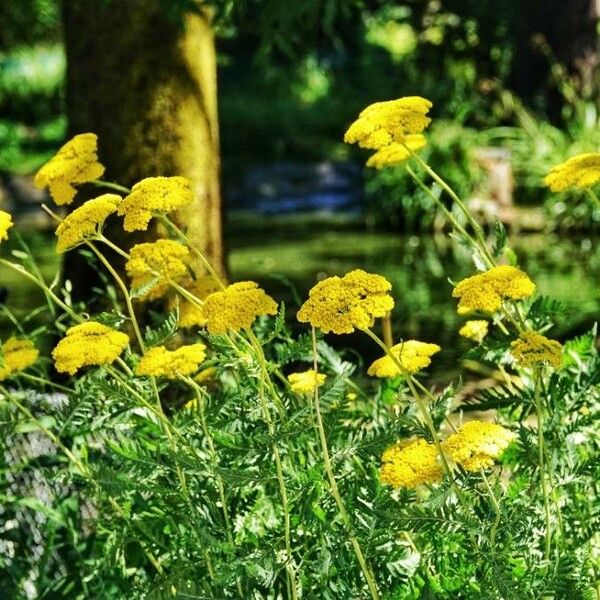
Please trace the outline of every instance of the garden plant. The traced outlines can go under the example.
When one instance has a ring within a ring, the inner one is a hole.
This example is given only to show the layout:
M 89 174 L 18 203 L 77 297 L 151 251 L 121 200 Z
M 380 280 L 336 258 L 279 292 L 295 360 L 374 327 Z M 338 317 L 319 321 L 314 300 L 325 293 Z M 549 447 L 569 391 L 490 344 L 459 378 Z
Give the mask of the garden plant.
M 193 200 L 190 183 L 183 177 L 150 177 L 129 188 L 102 179 L 104 172 L 94 133 L 75 135 L 37 174 L 36 181 L 59 206 L 73 203 L 82 185 L 88 198 L 66 216 L 44 207 L 56 222 L 56 252 L 81 251 L 105 276 L 105 311 L 95 314 L 70 298 L 76 281 L 46 283 L 25 245 L 0 263 L 43 289 L 48 302 L 35 313 L 47 313 L 46 326 L 30 329 L 30 319 L 14 320 L 14 336 L 2 341 L 0 369 L 1 452 L 0 588 L 5 598 L 239 598 L 406 599 L 429 598 L 533 599 L 537 598 L 600 599 L 600 520 L 598 498 L 600 375 L 596 329 L 562 343 L 552 339 L 553 321 L 561 305 L 536 293 L 536 284 L 520 267 L 501 224 L 489 237 L 451 186 L 420 157 L 432 103 L 419 96 L 369 105 L 346 132 L 345 140 L 374 151 L 367 166 L 404 169 L 447 220 L 449 234 L 471 251 L 474 275 L 446 285 L 465 321 L 459 333 L 473 341 L 466 357 L 489 368 L 495 383 L 466 395 L 461 379 L 441 389 L 427 381 L 426 371 L 440 348 L 434 341 L 404 339 L 401 322 L 392 331 L 388 318 L 399 290 L 381 276 L 358 269 L 317 282 L 297 312 L 276 302 L 255 281 L 224 282 L 170 214 Z M 598 205 L 594 186 L 600 182 L 600 153 L 573 156 L 550 171 L 544 182 L 555 193 L 583 190 Z M 157 229 L 162 238 L 125 249 L 103 234 L 105 220 L 121 218 L 126 233 Z M 363 335 L 382 355 L 368 367 L 351 351 L 334 350 L 327 340 L 352 333 Z M 0 241 L 13 235 L 11 215 L 0 211 Z M 35 442 L 41 450 L 15 458 L 11 450 Z

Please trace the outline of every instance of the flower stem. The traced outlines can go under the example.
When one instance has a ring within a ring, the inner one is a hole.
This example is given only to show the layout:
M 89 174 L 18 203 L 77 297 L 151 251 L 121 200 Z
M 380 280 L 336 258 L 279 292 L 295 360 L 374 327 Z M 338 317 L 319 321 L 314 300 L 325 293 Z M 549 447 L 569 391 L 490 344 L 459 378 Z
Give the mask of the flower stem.
M 495 554 L 495 541 L 497 529 L 501 519 L 501 510 L 492 488 L 483 469 L 480 472 L 482 480 L 490 499 L 495 514 L 495 518 L 490 533 L 490 545 L 492 554 Z
M 109 182 L 102 180 L 94 180 L 90 182 L 90 183 L 99 187 L 103 187 L 117 191 L 127 194 L 131 193 L 131 189 L 121 185 L 115 183 Z

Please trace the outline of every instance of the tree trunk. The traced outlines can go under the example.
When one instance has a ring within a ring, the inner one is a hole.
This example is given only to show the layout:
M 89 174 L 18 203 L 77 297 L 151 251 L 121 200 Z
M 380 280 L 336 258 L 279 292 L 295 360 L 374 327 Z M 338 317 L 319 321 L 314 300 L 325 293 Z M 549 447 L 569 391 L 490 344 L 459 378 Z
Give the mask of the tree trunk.
M 64 0 L 64 13 L 67 62 L 67 107 L 70 135 L 90 131 L 99 135 L 99 158 L 106 167 L 105 179 L 130 186 L 144 177 L 162 175 L 183 175 L 190 179 L 195 193 L 195 203 L 177 212 L 175 219 L 221 274 L 225 273 L 223 250 L 219 180 L 219 156 L 215 45 L 209 15 L 187 14 L 181 27 L 169 20 L 156 0 Z M 88 277 L 77 272 L 82 266 L 75 260 L 67 260 L 67 276 L 81 285 Z M 139 236 L 126 237 L 111 225 L 108 232 L 127 245 L 140 240 Z

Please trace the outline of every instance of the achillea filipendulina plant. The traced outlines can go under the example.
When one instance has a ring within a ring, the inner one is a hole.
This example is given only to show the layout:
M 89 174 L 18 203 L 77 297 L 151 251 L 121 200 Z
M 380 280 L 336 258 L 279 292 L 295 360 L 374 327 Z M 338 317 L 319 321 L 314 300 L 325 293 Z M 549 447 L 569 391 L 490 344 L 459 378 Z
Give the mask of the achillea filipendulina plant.
M 6 380 L 9 376 L 22 371 L 33 365 L 38 360 L 39 352 L 31 340 L 23 339 L 19 339 L 15 337 L 11 337 L 0 346 L 0 381 Z
M 9 229 L 13 226 L 12 217 L 9 213 L 0 210 L 0 242 L 8 239 L 8 233 Z

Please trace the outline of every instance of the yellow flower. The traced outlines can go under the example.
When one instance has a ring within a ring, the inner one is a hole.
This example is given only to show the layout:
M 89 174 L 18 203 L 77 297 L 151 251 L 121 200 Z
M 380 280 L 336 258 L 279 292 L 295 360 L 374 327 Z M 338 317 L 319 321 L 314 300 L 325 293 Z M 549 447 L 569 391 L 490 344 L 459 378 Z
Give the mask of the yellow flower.
M 558 165 L 554 166 L 544 179 L 544 183 L 554 192 L 559 192 L 571 189 L 583 189 L 591 187 L 600 181 L 600 152 L 591 152 L 577 155 Z
M 169 351 L 163 346 L 154 347 L 147 351 L 141 359 L 135 370 L 136 375 L 144 376 L 164 377 L 171 379 L 175 379 L 179 376 L 185 376 L 190 375 L 196 371 L 205 358 L 206 345 L 200 343 L 190 345 L 181 347 L 173 351 Z
M 277 303 L 259 287 L 257 283 L 250 281 L 233 283 L 224 290 L 213 293 L 207 297 L 203 306 L 203 310 L 207 320 L 208 332 L 217 334 L 225 333 L 229 330 L 237 331 L 250 327 L 256 318 L 261 315 L 275 315 L 277 311 Z
M 388 166 L 395 166 L 404 162 L 410 157 L 409 149 L 414 152 L 423 148 L 426 144 L 426 138 L 421 134 L 410 134 L 406 136 L 403 144 L 395 142 L 381 148 L 367 160 L 366 166 L 381 169 Z
M 430 101 L 418 96 L 412 96 L 390 101 L 374 103 L 363 110 L 356 121 L 351 124 L 344 136 L 344 141 L 348 143 L 356 143 L 365 148 L 379 149 L 389 145 L 394 142 L 405 143 L 408 135 L 421 133 L 431 121 L 427 114 L 432 105 Z
M 463 325 L 459 331 L 459 335 L 480 343 L 488 333 L 489 325 L 486 320 L 469 320 Z
M 458 306 L 458 313 L 463 314 L 475 311 L 480 311 L 486 313 L 494 313 L 501 308 L 503 299 L 519 300 L 531 296 L 535 290 L 535 285 L 524 272 L 513 266 L 502 265 L 465 279 L 458 283 L 453 291 L 453 297 L 460 298 Z
M 57 245 L 57 251 L 61 253 L 77 246 L 86 240 L 98 234 L 108 216 L 114 212 L 121 200 L 120 196 L 113 194 L 104 194 L 96 198 L 89 200 L 73 211 L 59 224 L 56 230 L 56 234 L 58 238 Z
M 475 471 L 493 466 L 494 460 L 499 457 L 508 446 L 516 437 L 514 433 L 497 424 L 479 421 L 470 421 L 462 426 L 458 432 L 448 437 L 442 444 L 443 450 L 458 464 L 468 471 Z
M 359 268 L 347 274 L 341 278 L 336 276 L 327 278 L 316 285 L 310 290 L 308 299 L 302 306 L 297 314 L 298 320 L 303 323 L 307 322 L 326 333 L 332 331 L 337 334 L 346 333 L 352 333 L 356 328 L 364 330 L 372 326 L 375 317 L 382 317 L 394 307 L 394 301 L 388 293 L 392 286 L 383 276 L 367 273 Z
M 138 244 L 131 249 L 130 258 L 126 264 L 126 270 L 131 280 L 132 290 L 138 290 L 138 294 L 145 299 L 152 300 L 161 297 L 168 291 L 171 281 L 177 283 L 188 275 L 187 262 L 189 254 L 188 248 L 179 242 L 161 239 L 155 242 Z
M 39 355 L 39 351 L 35 348 L 33 343 L 29 340 L 15 338 L 11 336 L 0 348 L 0 381 L 4 380 L 13 374 L 24 370 L 35 363 Z
M 80 368 L 84 366 L 101 365 L 107 365 L 116 360 L 130 341 L 127 335 L 100 323 L 92 321 L 88 321 L 70 328 L 66 331 L 66 337 L 59 342 L 52 353 L 57 371 L 66 372 L 72 375 Z
M 438 462 L 437 451 L 434 445 L 421 438 L 412 438 L 412 439 L 400 441 L 385 451 L 382 456 L 382 465 L 380 471 L 380 479 L 382 483 L 398 488 L 414 488 L 422 484 L 439 482 L 443 473 L 442 469 Z
M 355 401 L 357 398 L 357 394 L 354 392 L 347 392 L 346 395 L 346 399 L 350 402 Z
M 105 170 L 103 165 L 98 162 L 97 151 L 97 136 L 92 133 L 83 133 L 75 136 L 58 150 L 57 154 L 41 167 L 35 176 L 34 183 L 38 188 L 48 188 L 50 193 L 57 205 L 70 204 L 75 196 L 77 190 L 73 185 L 89 182 L 101 177 Z
M 142 180 L 133 186 L 131 193 L 125 197 L 119 206 L 117 214 L 124 217 L 124 231 L 146 230 L 150 220 L 154 215 L 168 213 L 192 202 L 194 198 L 189 180 L 183 177 L 176 176 L 174 177 L 150 177 Z
M 426 343 L 414 340 L 408 340 L 392 347 L 391 352 L 397 357 L 403 368 L 404 373 L 413 374 L 430 365 L 431 361 L 430 357 L 441 350 L 440 346 L 434 344 Z M 369 375 L 381 378 L 392 377 L 402 374 L 402 372 L 394 361 L 387 355 L 372 362 L 368 370 Z
M 315 372 L 312 368 L 304 372 L 294 373 L 290 374 L 287 378 L 290 384 L 292 391 L 299 394 L 310 394 L 314 392 L 317 387 L 321 387 L 325 382 L 326 376 L 323 374 Z
M 194 303 L 182 296 L 179 295 L 172 298 L 169 303 L 169 309 L 173 311 L 178 301 L 179 311 L 178 326 L 183 329 L 187 329 L 195 327 L 204 327 L 207 322 L 207 318 L 204 312 L 204 307 Z M 222 289 L 219 283 L 211 275 L 207 275 L 198 278 L 189 284 L 181 286 L 201 301 L 204 301 L 209 295 Z
M 10 214 L 4 211 L 0 210 L 0 241 L 7 240 L 8 238 L 8 231 L 13 225 L 12 218 Z
M 527 331 L 520 334 L 519 338 L 515 340 L 511 343 L 511 351 L 518 364 L 523 367 L 532 367 L 546 363 L 557 369 L 561 368 L 562 360 L 562 346 L 558 341 L 549 339 L 543 335 L 533 331 Z

